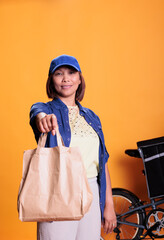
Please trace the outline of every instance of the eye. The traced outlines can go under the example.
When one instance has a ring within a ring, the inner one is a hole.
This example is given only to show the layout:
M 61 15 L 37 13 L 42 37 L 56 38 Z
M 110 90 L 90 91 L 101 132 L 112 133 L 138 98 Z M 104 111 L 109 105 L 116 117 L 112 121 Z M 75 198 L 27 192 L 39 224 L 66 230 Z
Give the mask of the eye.
M 72 70 L 69 71 L 70 74 L 73 74 L 77 71 Z
M 57 71 L 56 73 L 55 71 L 55 76 L 63 74 L 62 73 Z

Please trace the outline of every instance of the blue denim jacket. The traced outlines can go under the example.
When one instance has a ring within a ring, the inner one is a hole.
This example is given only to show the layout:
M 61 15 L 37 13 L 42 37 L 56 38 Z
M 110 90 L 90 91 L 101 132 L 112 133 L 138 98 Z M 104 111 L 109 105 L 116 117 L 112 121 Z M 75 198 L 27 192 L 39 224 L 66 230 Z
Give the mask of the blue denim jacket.
M 69 147 L 71 139 L 71 131 L 69 123 L 68 113 L 68 109 L 66 105 L 58 98 L 55 98 L 55 99 L 49 102 L 45 103 L 39 102 L 32 105 L 30 113 L 30 123 L 33 129 L 35 136 L 37 142 L 41 133 L 37 130 L 35 123 L 35 119 L 34 121 L 36 115 L 41 112 L 45 112 L 46 114 L 50 114 L 54 113 L 56 115 L 59 127 L 59 130 L 64 142 L 65 146 Z M 101 123 L 99 118 L 94 112 L 87 108 L 81 106 L 80 102 L 76 102 L 79 107 L 79 111 L 81 116 L 85 116 L 84 117 L 88 124 L 90 124 L 97 133 L 99 137 L 100 141 L 99 150 L 99 171 L 98 178 L 100 198 L 100 205 L 102 220 L 104 211 L 106 195 L 106 182 L 105 167 L 105 163 L 107 162 L 109 155 L 107 151 L 105 146 Z M 53 147 L 57 146 L 57 142 L 56 135 L 54 136 L 53 137 L 50 131 L 47 138 L 46 147 Z

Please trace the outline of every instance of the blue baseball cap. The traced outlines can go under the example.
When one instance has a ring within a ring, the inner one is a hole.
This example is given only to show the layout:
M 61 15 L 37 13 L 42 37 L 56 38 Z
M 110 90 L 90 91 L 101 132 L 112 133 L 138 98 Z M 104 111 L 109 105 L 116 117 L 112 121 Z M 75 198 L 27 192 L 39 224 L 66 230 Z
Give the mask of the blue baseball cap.
M 50 75 L 50 74 L 54 73 L 55 70 L 59 67 L 66 65 L 66 66 L 70 66 L 74 68 L 78 71 L 81 72 L 80 66 L 76 58 L 72 56 L 67 55 L 63 54 L 65 55 L 61 55 L 52 60 L 50 65 L 49 72 L 49 77 Z

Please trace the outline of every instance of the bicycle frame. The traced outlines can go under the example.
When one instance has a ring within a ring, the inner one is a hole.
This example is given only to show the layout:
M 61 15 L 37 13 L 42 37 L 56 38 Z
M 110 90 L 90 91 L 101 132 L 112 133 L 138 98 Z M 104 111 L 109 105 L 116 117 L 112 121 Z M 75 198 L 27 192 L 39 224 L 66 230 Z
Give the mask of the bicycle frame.
M 152 202 L 144 205 L 141 205 L 130 210 L 125 213 L 122 214 L 117 217 L 120 218 L 127 215 L 130 215 L 136 211 L 144 209 L 151 207 L 152 207 L 153 210 L 156 209 L 156 206 L 161 204 L 164 203 L 164 198 L 161 199 L 157 201 L 154 200 L 154 199 L 150 201 Z M 131 222 L 125 221 L 120 221 L 118 218 L 117 221 L 119 224 L 123 224 L 128 225 L 139 228 L 145 229 L 145 226 L 144 225 L 136 224 Z M 139 203 L 141 203 L 140 201 Z
M 113 189 L 114 196 L 116 197 L 115 203 L 116 210 L 118 210 L 117 221 L 118 225 L 114 232 L 117 233 L 116 239 L 120 239 L 119 234 L 121 233 L 124 237 L 124 231 L 131 231 L 135 234 L 129 237 L 135 239 L 135 235 L 139 239 L 144 239 L 148 234 L 153 240 L 155 236 L 160 238 L 164 236 L 163 232 L 164 228 L 163 226 L 164 214 L 164 210 L 162 205 L 160 209 L 160 205 L 164 204 L 163 179 L 163 167 L 164 161 L 160 161 L 161 159 L 164 160 L 164 137 L 160 138 L 152 139 L 144 141 L 137 142 L 138 149 L 128 149 L 124 152 L 131 157 L 142 158 L 144 165 L 144 175 L 146 176 L 147 184 L 148 194 L 150 201 L 147 203 L 143 203 L 135 194 L 131 192 L 126 189 L 118 188 Z M 120 198 L 120 204 L 117 208 L 117 198 L 121 197 L 125 197 L 125 208 L 124 207 L 124 200 L 121 200 L 123 198 Z M 127 201 L 131 202 L 131 206 L 127 205 L 126 204 Z M 158 167 L 159 169 L 159 178 L 157 178 L 158 174 Z M 156 185 L 153 184 L 155 180 Z M 145 231 L 143 235 L 143 230 L 147 230 Z M 162 220 L 160 218 L 162 214 Z M 133 220 L 133 215 L 134 217 L 135 220 Z

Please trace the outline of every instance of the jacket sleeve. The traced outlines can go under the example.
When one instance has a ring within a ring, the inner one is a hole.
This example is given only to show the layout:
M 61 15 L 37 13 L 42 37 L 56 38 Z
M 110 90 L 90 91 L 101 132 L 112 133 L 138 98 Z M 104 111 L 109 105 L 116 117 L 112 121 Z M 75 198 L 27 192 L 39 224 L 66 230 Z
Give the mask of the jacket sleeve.
M 43 113 L 49 114 L 50 112 L 49 108 L 47 104 L 47 103 L 38 102 L 36 103 L 31 106 L 30 113 L 30 124 L 32 128 L 35 135 L 36 141 L 38 141 L 40 134 L 40 133 L 36 126 L 35 119 L 36 115 L 40 113 L 41 112 L 45 112 Z
M 107 160 L 108 162 L 109 154 L 106 147 L 105 142 L 104 134 L 102 129 L 102 125 L 99 117 L 95 114 L 98 120 L 99 124 L 100 131 L 102 132 L 103 143 L 104 147 L 104 161 L 106 164 Z
M 91 109 L 90 111 L 91 113 L 93 118 L 96 119 L 96 124 L 95 124 L 98 129 L 99 134 L 101 138 L 103 145 L 103 149 L 104 159 L 103 157 L 105 164 L 108 160 L 109 156 L 109 154 L 106 148 L 105 143 L 104 134 L 102 129 L 102 125 L 99 116 L 98 118 L 98 114 L 97 116 Z

